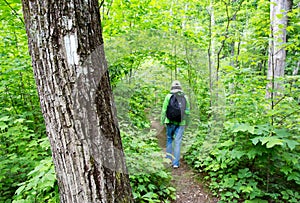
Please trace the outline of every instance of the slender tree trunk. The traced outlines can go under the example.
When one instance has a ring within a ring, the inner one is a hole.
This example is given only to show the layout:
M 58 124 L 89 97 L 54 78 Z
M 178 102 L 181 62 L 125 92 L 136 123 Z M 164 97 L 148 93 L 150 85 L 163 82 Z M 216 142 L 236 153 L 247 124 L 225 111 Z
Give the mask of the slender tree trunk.
M 209 72 L 209 76 L 210 98 L 210 107 L 214 106 L 213 105 L 213 97 L 214 91 L 213 91 L 215 84 L 218 81 L 214 81 L 216 80 L 215 55 L 215 41 L 212 35 L 213 29 L 215 25 L 214 13 L 214 9 L 213 4 L 214 4 L 213 0 L 211 0 L 210 3 L 209 11 L 208 12 L 210 17 L 209 30 L 209 35 L 210 37 L 208 49 L 208 62 Z
M 292 75 L 294 76 L 298 75 L 298 73 L 300 66 L 300 60 L 299 62 L 298 60 L 297 65 L 294 69 Z
M 238 64 L 235 64 L 235 60 L 234 59 L 236 55 L 236 59 L 238 57 L 235 49 L 236 43 L 235 39 L 234 41 L 233 39 L 230 45 L 231 49 L 231 59 L 230 64 L 233 68 L 234 67 Z M 236 21 L 236 14 L 234 14 L 232 18 L 232 21 Z M 233 29 L 236 30 L 237 30 L 237 27 L 234 25 L 233 24 Z M 232 0 L 232 3 L 235 3 L 236 1 L 237 0 Z
M 98 0 L 23 0 L 23 10 L 28 38 L 29 48 L 41 105 L 51 146 L 59 187 L 61 203 L 133 202 L 131 192 L 128 175 L 125 165 L 124 157 L 110 84 L 104 52 Z
M 268 70 L 267 77 L 270 81 L 267 87 L 266 97 L 273 99 L 283 91 L 283 86 L 277 79 L 284 76 L 285 63 L 286 57 L 286 51 L 284 46 L 287 41 L 286 38 L 287 34 L 286 33 L 286 29 L 288 21 L 287 13 L 291 9 L 292 5 L 292 0 L 271 0 L 270 7 L 270 12 L 271 34 L 271 40 L 269 45 L 269 49 Z M 273 101 L 272 104 L 273 107 Z

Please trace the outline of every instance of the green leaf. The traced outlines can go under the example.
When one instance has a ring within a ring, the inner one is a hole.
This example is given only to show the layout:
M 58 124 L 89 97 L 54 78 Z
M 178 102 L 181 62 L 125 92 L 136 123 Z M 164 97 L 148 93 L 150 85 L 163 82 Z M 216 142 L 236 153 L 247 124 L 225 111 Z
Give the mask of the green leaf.
M 235 145 L 235 142 L 230 139 L 231 140 L 228 140 L 222 143 L 221 144 L 222 147 L 229 147 Z
M 141 191 L 147 191 L 145 186 L 141 184 L 141 185 L 138 186 L 138 190 Z
M 268 203 L 268 201 L 266 200 L 259 199 L 255 199 L 253 200 L 246 200 L 245 203 Z
M 271 137 L 267 144 L 267 146 L 266 144 L 267 148 L 271 148 L 275 146 L 276 145 L 283 145 L 283 140 L 276 138 L 271 139 Z
M 277 26 L 281 29 L 285 28 L 285 25 L 284 24 L 280 24 Z
M 266 124 L 262 125 L 257 125 L 255 130 L 255 134 L 260 135 L 268 135 L 270 130 L 270 126 Z
M 258 156 L 262 156 L 263 153 L 268 151 L 267 150 L 267 149 L 263 147 L 259 147 L 261 146 L 257 147 L 254 147 L 250 149 L 247 153 L 247 157 L 250 159 L 253 159 Z
M 25 184 L 21 186 L 16 190 L 15 194 L 17 195 L 20 195 L 25 188 L 26 186 L 26 184 Z
M 233 132 L 248 132 L 252 134 L 254 134 L 254 132 L 255 128 L 247 123 L 243 123 L 245 124 L 238 124 L 233 130 Z
M 26 120 L 22 118 L 20 118 L 15 120 L 14 121 L 15 125 L 17 123 L 22 123 Z
M 248 178 L 252 176 L 252 174 L 248 168 L 243 168 L 245 169 L 240 169 L 238 173 L 238 177 L 241 179 L 246 178 Z
M 232 192 L 227 191 L 225 194 L 225 196 L 230 197 L 233 195 Z
M 2 121 L 6 122 L 10 120 L 10 117 L 9 116 L 5 116 L 3 117 L 2 118 L 1 116 L 0 121 Z
M 235 158 L 240 159 L 244 154 L 245 156 L 245 153 L 241 151 L 233 149 L 230 153 L 232 158 Z
M 256 137 L 252 139 L 251 140 L 254 145 L 255 145 L 259 142 L 261 137 Z
M 267 143 L 267 141 L 268 143 L 270 139 L 268 138 L 270 137 L 261 137 L 260 140 L 262 144 L 263 145 Z
M 225 178 L 223 185 L 228 188 L 232 188 L 234 185 L 236 181 L 236 178 L 234 177 L 228 177 L 230 178 Z
M 278 19 L 282 19 L 283 18 L 283 14 L 276 14 L 276 16 Z
M 153 191 L 154 189 L 155 191 L 156 187 L 154 184 L 149 184 L 148 186 L 149 190 Z
M 158 197 L 158 195 L 152 192 L 149 192 L 144 195 L 142 197 L 149 200 L 150 198 L 153 202 L 153 200 L 151 199 L 156 198 Z M 155 202 L 157 202 L 156 200 Z M 159 200 L 158 202 L 160 202 Z
M 296 172 L 292 172 L 288 177 L 287 180 L 290 181 L 291 180 L 300 181 L 300 174 Z
M 6 123 L 2 122 L 0 122 L 0 129 L 1 131 L 5 130 L 8 126 Z
M 291 135 L 288 131 L 287 129 L 275 129 L 274 131 L 276 134 L 277 135 L 282 138 L 282 137 L 286 137 Z
M 292 150 L 298 145 L 300 144 L 296 141 L 292 140 L 285 140 L 285 141 L 290 149 Z

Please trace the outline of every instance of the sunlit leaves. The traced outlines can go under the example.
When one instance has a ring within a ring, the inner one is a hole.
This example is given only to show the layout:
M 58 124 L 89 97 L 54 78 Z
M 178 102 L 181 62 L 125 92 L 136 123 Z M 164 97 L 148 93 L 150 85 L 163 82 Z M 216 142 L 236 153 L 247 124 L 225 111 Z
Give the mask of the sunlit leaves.
M 278 145 L 278 146 L 282 146 L 287 147 L 291 150 L 294 150 L 297 145 L 300 145 L 300 143 L 295 140 L 291 139 L 292 135 L 287 131 L 285 129 L 282 129 L 278 130 L 274 130 L 277 135 L 261 137 L 256 137 L 252 139 L 252 143 L 255 145 L 257 145 L 260 141 L 262 145 L 266 145 L 267 148 L 272 148 Z
M 253 144 L 258 143 L 258 141 L 261 141 L 262 145 L 265 145 L 265 143 L 267 148 L 271 148 L 275 146 L 276 145 L 281 145 L 282 147 L 283 143 L 283 140 L 282 140 L 277 137 L 273 136 L 271 137 L 257 137 L 252 140 Z
M 12 200 L 14 193 L 20 182 L 26 181 L 28 172 L 42 159 L 50 156 L 50 148 L 39 145 L 44 142 L 39 139 L 46 136 L 42 116 L 39 106 L 39 102 L 35 85 L 32 69 L 30 65 L 30 58 L 28 53 L 27 40 L 21 9 L 21 1 L 17 0 L 0 1 L 0 16 L 1 20 L 0 25 L 0 65 L 0 110 L 0 166 L 0 202 L 7 200 Z
M 224 107 L 225 127 L 217 136 L 221 141 L 212 146 L 213 150 L 202 154 L 201 143 L 215 128 L 206 122 L 210 102 L 207 76 L 207 54 L 209 35 L 210 1 L 186 0 L 181 1 L 157 0 L 105 0 L 101 11 L 105 44 L 113 87 L 124 79 L 141 86 L 132 86 L 133 91 L 127 92 L 129 88 L 122 86 L 120 95 L 127 95 L 129 100 L 119 97 L 118 101 L 128 109 L 118 111 L 118 116 L 131 121 L 131 125 L 142 128 L 149 127 L 145 112 L 152 108 L 153 100 L 151 93 L 158 95 L 158 103 L 165 90 L 165 84 L 156 89 L 144 83 L 145 79 L 167 84 L 171 78 L 170 70 L 180 67 L 180 76 L 189 81 L 195 99 L 192 103 L 202 111 L 195 116 L 196 127 L 191 134 L 198 136 L 187 156 L 198 170 L 205 170 L 210 176 L 211 182 L 210 188 L 225 201 L 232 202 L 247 198 L 249 203 L 264 203 L 263 198 L 283 198 L 277 201 L 296 202 L 300 199 L 299 194 L 291 188 L 287 188 L 285 184 L 299 186 L 299 95 L 299 79 L 295 76 L 285 81 L 287 91 L 283 93 L 286 97 L 271 110 L 264 95 L 266 82 L 265 78 L 270 28 L 269 7 L 270 2 L 265 0 L 249 1 L 230 1 L 226 6 L 225 1 L 212 1 L 216 20 L 212 32 L 217 48 L 225 41 L 225 47 L 221 54 L 220 78 L 225 87 L 226 103 Z M 33 198 L 37 191 L 45 192 L 45 200 L 56 199 L 46 196 L 56 194 L 53 190 L 54 176 L 48 163 L 38 161 L 50 155 L 49 143 L 46 138 L 28 54 L 25 28 L 20 17 L 21 9 L 19 0 L 0 1 L 0 53 L 1 57 L 0 78 L 0 136 L 1 141 L 0 174 L 1 198 L 10 197 L 18 187 L 16 201 L 21 202 L 29 196 Z M 151 176 L 147 174 L 131 177 L 136 187 L 134 194 L 136 198 L 145 201 L 157 201 L 158 196 L 174 195 L 174 189 L 164 185 L 171 178 L 168 174 L 161 172 Z M 295 5 L 289 16 L 287 52 L 287 74 L 291 75 L 297 66 L 300 46 L 299 8 Z M 141 168 L 149 163 L 161 167 L 160 163 L 136 152 L 152 153 L 154 140 L 150 146 L 148 142 L 137 139 L 127 140 L 126 149 L 135 158 L 141 158 L 138 162 L 130 160 L 132 165 Z M 137 80 L 133 82 L 130 74 L 144 72 L 147 77 L 142 78 L 143 82 Z M 267 176 L 271 174 L 272 192 L 266 193 Z M 151 78 L 145 70 L 160 69 Z M 152 183 L 159 180 L 162 187 Z M 225 31 L 229 19 L 229 29 Z M 159 112 L 157 105 L 154 111 Z M 282 14 L 276 16 L 281 19 Z M 9 3 L 13 10 L 5 2 Z
M 164 164 L 168 164 L 167 160 L 163 158 L 164 156 L 161 151 L 157 144 L 155 134 L 151 131 L 147 133 L 140 131 L 135 130 L 127 125 L 121 127 L 126 130 L 121 132 L 127 163 L 128 168 L 134 197 L 137 202 L 153 202 L 170 201 L 175 199 L 175 188 L 170 186 L 171 176 L 169 172 L 165 168 Z
M 234 127 L 232 132 L 248 132 L 252 134 L 254 134 L 254 127 L 246 123 L 242 124 L 240 124 Z
M 36 201 L 59 202 L 58 189 L 56 182 L 56 177 L 51 157 L 49 157 L 41 161 L 27 176 L 29 177 L 27 181 L 19 184 L 19 188 L 16 190 L 14 199 L 13 203 L 19 203 L 23 201 L 28 202 L 35 200 Z

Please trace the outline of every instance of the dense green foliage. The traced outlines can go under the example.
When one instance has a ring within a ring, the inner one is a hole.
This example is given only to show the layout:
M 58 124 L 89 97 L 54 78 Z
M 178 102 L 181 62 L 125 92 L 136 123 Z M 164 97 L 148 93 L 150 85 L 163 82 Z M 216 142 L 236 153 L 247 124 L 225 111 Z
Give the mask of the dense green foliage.
M 27 45 L 27 39 L 22 18 L 20 1 L 1 1 L 0 6 L 1 29 L 0 42 L 0 62 L 1 66 L 0 73 L 0 141 L 0 202 L 11 202 L 15 191 L 26 181 L 30 182 L 30 180 L 34 175 L 32 171 L 38 166 L 43 159 L 48 158 L 51 154 L 48 141 L 45 137 L 45 128 L 39 106 L 39 102 L 35 86 Z M 43 187 L 43 191 L 48 193 L 44 196 L 49 196 L 53 189 L 53 180 L 52 185 L 47 191 Z M 33 194 L 30 196 L 38 200 L 40 195 Z M 33 189 L 40 189 L 34 185 L 27 185 Z M 43 184 L 47 185 L 47 183 L 40 182 L 39 184 Z
M 152 85 L 138 78 L 132 79 L 130 85 L 127 81 L 121 82 L 115 87 L 114 92 L 115 101 L 117 105 L 117 110 L 121 129 L 122 141 L 126 156 L 126 162 L 128 167 L 133 194 L 136 202 L 169 202 L 173 199 L 175 199 L 175 188 L 170 186 L 171 176 L 167 165 L 171 165 L 165 159 L 160 147 L 159 148 L 155 130 L 149 128 L 150 124 L 149 116 L 158 112 L 157 106 L 153 109 L 151 105 L 155 99 L 155 92 L 158 92 L 159 86 Z
M 185 157 L 194 167 L 200 171 L 209 174 L 205 177 L 210 181 L 210 189 L 215 190 L 215 195 L 219 195 L 224 202 L 237 202 L 241 199 L 246 199 L 250 200 L 259 199 L 293 202 L 299 202 L 299 183 L 300 178 L 299 149 L 299 113 L 299 106 L 298 102 L 291 97 L 286 97 L 279 102 L 274 110 L 269 110 L 269 102 L 265 98 L 265 86 L 266 82 L 257 76 L 253 77 L 251 71 L 245 72 L 234 78 L 239 85 L 239 88 L 234 90 L 227 99 L 226 119 L 223 130 L 219 135 L 218 142 L 212 143 L 213 147 L 207 152 L 200 147 L 206 140 L 209 129 L 203 129 L 196 143 L 189 150 Z M 251 97 L 249 97 L 249 91 L 251 91 Z M 273 116 L 273 124 L 270 122 Z M 242 75 L 243 79 L 239 80 Z
M 175 197 L 175 190 L 170 184 L 171 176 L 155 137 L 155 131 L 150 130 L 151 120 L 159 120 L 160 109 L 164 95 L 168 92 L 172 79 L 180 79 L 192 105 L 192 123 L 185 133 L 183 145 L 184 159 L 199 172 L 214 195 L 220 198 L 220 202 L 300 202 L 300 196 L 300 105 L 299 74 L 293 75 L 299 61 L 300 45 L 299 0 L 294 0 L 293 9 L 289 12 L 288 41 L 284 46 L 288 50 L 286 62 L 285 77 L 281 79 L 285 87 L 281 95 L 273 101 L 265 98 L 267 81 L 269 33 L 269 0 L 256 0 L 214 1 L 178 0 L 167 1 L 143 0 L 106 0 L 100 10 L 102 17 L 106 54 L 116 103 L 124 148 L 134 196 L 137 202 L 171 202 Z M 27 49 L 25 29 L 22 18 L 20 0 L 6 0 L 0 2 L 0 57 L 0 140 L 0 202 L 58 202 L 59 198 L 50 149 L 40 108 Z M 215 65 L 219 64 L 217 96 L 212 94 L 212 88 L 209 84 L 208 56 L 209 46 L 213 40 L 215 51 Z M 211 27 L 210 14 L 214 12 L 215 25 Z
M 151 132 L 141 132 L 135 135 L 132 131 L 127 133 L 123 132 L 123 142 L 125 146 L 126 159 L 128 168 L 129 168 L 130 180 L 133 191 L 133 194 L 136 202 L 169 202 L 175 198 L 175 188 L 170 186 L 171 177 L 165 166 L 168 163 L 163 159 L 163 155 L 160 148 L 158 147 L 156 138 L 155 137 L 155 133 Z M 163 163 L 166 162 L 165 165 Z
M 194 110 L 193 132 L 186 132 L 186 142 L 193 143 L 185 155 L 185 159 L 200 172 L 205 174 L 204 178 L 209 183 L 209 187 L 216 196 L 220 197 L 220 202 L 238 202 L 244 200 L 248 202 L 264 202 L 268 201 L 283 202 L 299 202 L 299 126 L 300 122 L 299 113 L 299 76 L 291 76 L 292 72 L 296 69 L 299 58 L 299 33 L 300 35 L 298 1 L 294 1 L 293 10 L 289 13 L 290 21 L 287 29 L 288 33 L 286 77 L 281 79 L 286 86 L 280 98 L 276 98 L 273 102 L 265 98 L 267 81 L 266 74 L 268 68 L 269 22 L 269 1 L 216 1 L 212 6 L 210 2 L 182 1 L 159 1 L 115 1 L 112 7 L 108 8 L 110 15 L 104 17 L 104 27 L 108 30 L 106 39 L 108 54 L 113 52 L 113 57 L 108 57 L 112 73 L 118 70 L 120 78 L 113 75 L 116 81 L 137 76 L 133 72 L 144 66 L 148 60 L 148 69 L 156 68 L 158 76 L 165 67 L 168 75 L 164 74 L 159 78 L 155 77 L 143 68 L 145 80 L 162 81 L 169 84 L 172 79 L 177 78 L 183 80 L 191 97 Z M 206 54 L 212 36 L 215 48 L 217 52 L 215 58 L 220 66 L 218 71 L 219 79 L 218 99 L 209 94 L 207 59 Z M 214 11 L 215 26 L 211 27 L 209 13 Z M 163 89 L 167 89 L 166 84 Z

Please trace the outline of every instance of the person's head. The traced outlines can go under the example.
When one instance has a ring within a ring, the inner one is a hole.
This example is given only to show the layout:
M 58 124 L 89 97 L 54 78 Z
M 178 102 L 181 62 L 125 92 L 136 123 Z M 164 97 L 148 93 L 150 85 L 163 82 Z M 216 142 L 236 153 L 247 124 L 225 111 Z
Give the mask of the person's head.
M 171 88 L 171 93 L 173 93 L 182 92 L 182 88 L 180 82 L 178 80 L 174 80 L 172 83 Z

